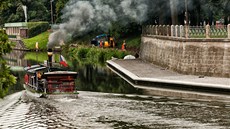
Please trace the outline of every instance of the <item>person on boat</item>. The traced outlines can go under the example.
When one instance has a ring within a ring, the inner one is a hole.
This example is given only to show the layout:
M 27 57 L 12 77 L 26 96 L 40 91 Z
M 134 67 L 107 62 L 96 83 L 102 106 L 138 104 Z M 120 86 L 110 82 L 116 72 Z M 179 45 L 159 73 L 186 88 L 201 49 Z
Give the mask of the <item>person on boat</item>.
M 28 74 L 25 74 L 24 79 L 25 84 L 28 84 L 29 82 L 29 78 Z
M 38 86 L 38 90 L 42 92 L 44 92 L 44 82 L 43 81 L 45 80 L 42 79 L 42 75 L 40 71 L 37 72 Z
M 37 72 L 37 77 L 40 81 L 42 75 L 41 74 L 40 72 Z

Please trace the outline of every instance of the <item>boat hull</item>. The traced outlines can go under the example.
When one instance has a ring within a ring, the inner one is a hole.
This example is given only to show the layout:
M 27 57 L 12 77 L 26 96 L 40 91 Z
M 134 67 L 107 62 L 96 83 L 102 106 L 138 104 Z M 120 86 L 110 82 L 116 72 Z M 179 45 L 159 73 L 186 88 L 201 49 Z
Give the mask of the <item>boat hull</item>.
M 55 99 L 64 98 L 71 98 L 73 99 L 78 98 L 78 94 L 80 94 L 76 91 L 72 93 L 55 93 L 49 94 L 41 92 L 37 92 L 36 90 L 25 84 L 23 84 L 24 89 L 25 87 L 26 93 L 26 94 L 34 97 L 41 98 Z

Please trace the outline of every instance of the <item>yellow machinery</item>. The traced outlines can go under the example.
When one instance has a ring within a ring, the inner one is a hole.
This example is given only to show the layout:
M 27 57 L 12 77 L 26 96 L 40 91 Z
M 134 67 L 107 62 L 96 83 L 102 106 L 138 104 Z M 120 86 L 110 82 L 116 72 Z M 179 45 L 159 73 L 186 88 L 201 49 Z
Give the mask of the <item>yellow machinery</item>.
M 107 48 L 111 47 L 114 48 L 115 46 L 114 38 L 109 35 L 103 34 L 96 36 L 96 38 L 95 38 L 91 41 L 91 45 L 92 44 L 96 46 L 103 46 L 103 47 Z M 102 42 L 102 45 L 101 44 Z

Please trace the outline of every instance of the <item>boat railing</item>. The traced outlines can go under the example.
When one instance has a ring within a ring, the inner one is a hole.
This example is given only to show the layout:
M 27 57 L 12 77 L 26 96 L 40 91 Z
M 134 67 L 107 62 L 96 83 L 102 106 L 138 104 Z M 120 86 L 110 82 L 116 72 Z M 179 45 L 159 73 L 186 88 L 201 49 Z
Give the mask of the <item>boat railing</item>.
M 35 90 L 37 90 L 37 87 L 36 86 L 29 83 L 27 85 L 31 88 Z

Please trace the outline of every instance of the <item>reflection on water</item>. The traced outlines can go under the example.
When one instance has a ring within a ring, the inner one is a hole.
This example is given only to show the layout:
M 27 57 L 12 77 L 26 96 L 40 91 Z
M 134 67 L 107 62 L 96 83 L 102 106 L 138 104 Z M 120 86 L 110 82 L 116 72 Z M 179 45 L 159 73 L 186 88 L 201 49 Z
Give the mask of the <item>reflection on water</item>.
M 58 108 L 63 111 L 72 119 L 76 127 L 83 128 L 101 128 L 112 129 L 116 128 L 118 129 L 122 128 L 127 129 L 170 129 L 210 129 L 226 129 L 230 126 L 229 115 L 230 108 L 229 107 L 230 102 L 203 101 L 180 99 L 172 97 L 168 97 L 154 96 L 122 94 L 90 92 L 80 92 L 80 96 L 78 100 L 71 99 L 73 100 L 60 99 L 55 104 Z
M 11 66 L 27 66 L 27 60 L 24 59 L 24 57 L 26 53 L 27 52 L 21 51 L 13 51 L 9 54 L 8 54 L 5 56 L 3 57 L 7 60 L 7 64 Z
M 13 86 L 10 87 L 9 90 L 8 94 L 11 94 L 19 91 L 24 90 L 23 85 L 22 85 L 24 81 L 24 78 L 23 78 L 25 74 L 25 72 L 23 71 L 11 71 L 12 74 L 16 77 L 17 77 L 17 83 Z
M 125 81 L 115 74 L 110 71 L 109 69 L 104 66 L 104 67 L 89 65 L 90 64 L 79 67 L 75 67 L 74 70 L 79 72 L 79 77 L 77 80 L 77 85 L 80 90 L 91 91 L 103 92 L 110 93 L 136 93 L 138 92 L 137 89 L 136 89 L 130 85 Z M 75 66 L 79 66 L 77 65 L 75 64 Z
M 110 129 L 118 128 L 147 129 L 158 128 L 163 129 L 168 128 L 172 129 L 185 128 L 199 129 L 216 128 L 230 128 L 230 118 L 229 114 L 230 110 L 230 102 L 212 101 L 201 101 L 184 99 L 172 97 L 152 96 L 140 95 L 139 91 L 131 86 L 104 66 L 98 66 L 90 64 L 86 65 L 80 65 L 80 62 L 72 61 L 72 65 L 71 69 L 80 73 L 77 80 L 77 85 L 80 91 L 79 99 L 72 99 L 62 98 L 55 101 L 48 99 L 38 98 L 40 99 L 35 98 L 34 102 L 27 102 L 32 105 L 29 112 L 27 120 L 33 119 L 31 121 L 25 122 L 26 128 L 33 128 L 36 122 L 42 123 L 43 121 L 47 121 L 47 124 L 53 124 L 53 126 L 49 128 L 54 128 L 55 122 L 57 127 L 63 124 L 63 120 L 60 122 L 47 117 L 42 116 L 41 113 L 46 114 L 50 113 L 50 109 L 46 112 L 40 109 L 47 109 L 47 106 L 52 108 L 54 112 L 54 117 L 59 117 L 60 115 L 59 111 L 69 117 L 69 119 L 64 120 L 74 125 L 74 127 L 85 128 L 106 128 Z M 0 114 L 0 129 L 2 124 L 5 124 L 10 127 L 21 128 L 20 118 L 24 122 L 24 117 L 17 118 L 19 116 L 24 116 L 20 106 L 25 104 L 21 102 L 14 105 L 6 112 L 4 110 L 5 116 Z M 14 60 L 13 57 L 6 57 L 11 65 L 22 66 L 29 64 L 36 64 L 36 56 L 32 53 L 24 53 L 24 55 L 20 57 L 19 61 Z M 18 77 L 18 81 L 16 85 L 11 88 L 11 93 L 22 89 L 22 85 L 24 73 L 23 71 L 12 71 L 13 74 Z M 7 120 L 8 119 L 13 123 L 17 123 L 12 127 L 10 122 L 1 123 L 1 120 Z M 87 92 L 89 91 L 99 91 L 97 92 Z M 8 112 L 12 116 L 8 117 Z M 106 93 L 100 93 L 102 92 L 108 92 Z M 138 95 L 131 93 L 137 93 Z
M 97 66 L 94 64 L 79 65 L 81 64 L 80 62 L 72 61 L 68 61 L 68 62 L 70 66 L 70 70 L 76 71 L 78 72 L 77 85 L 78 90 L 91 91 L 103 92 L 122 93 L 138 93 L 139 91 L 115 74 L 108 69 L 105 65 L 103 66 Z M 46 52 L 38 52 L 40 53 L 33 52 L 13 51 L 12 53 L 8 54 L 5 58 L 10 66 L 18 66 L 23 67 L 39 63 L 43 63 L 43 61 L 47 59 L 46 54 Z M 17 84 L 13 87 L 11 88 L 11 92 L 14 92 L 22 89 L 23 79 L 25 73 L 22 71 L 13 71 L 13 74 L 17 77 Z M 59 58 L 58 58 L 60 53 L 56 53 L 55 55 L 54 53 L 54 59 L 57 63 Z

